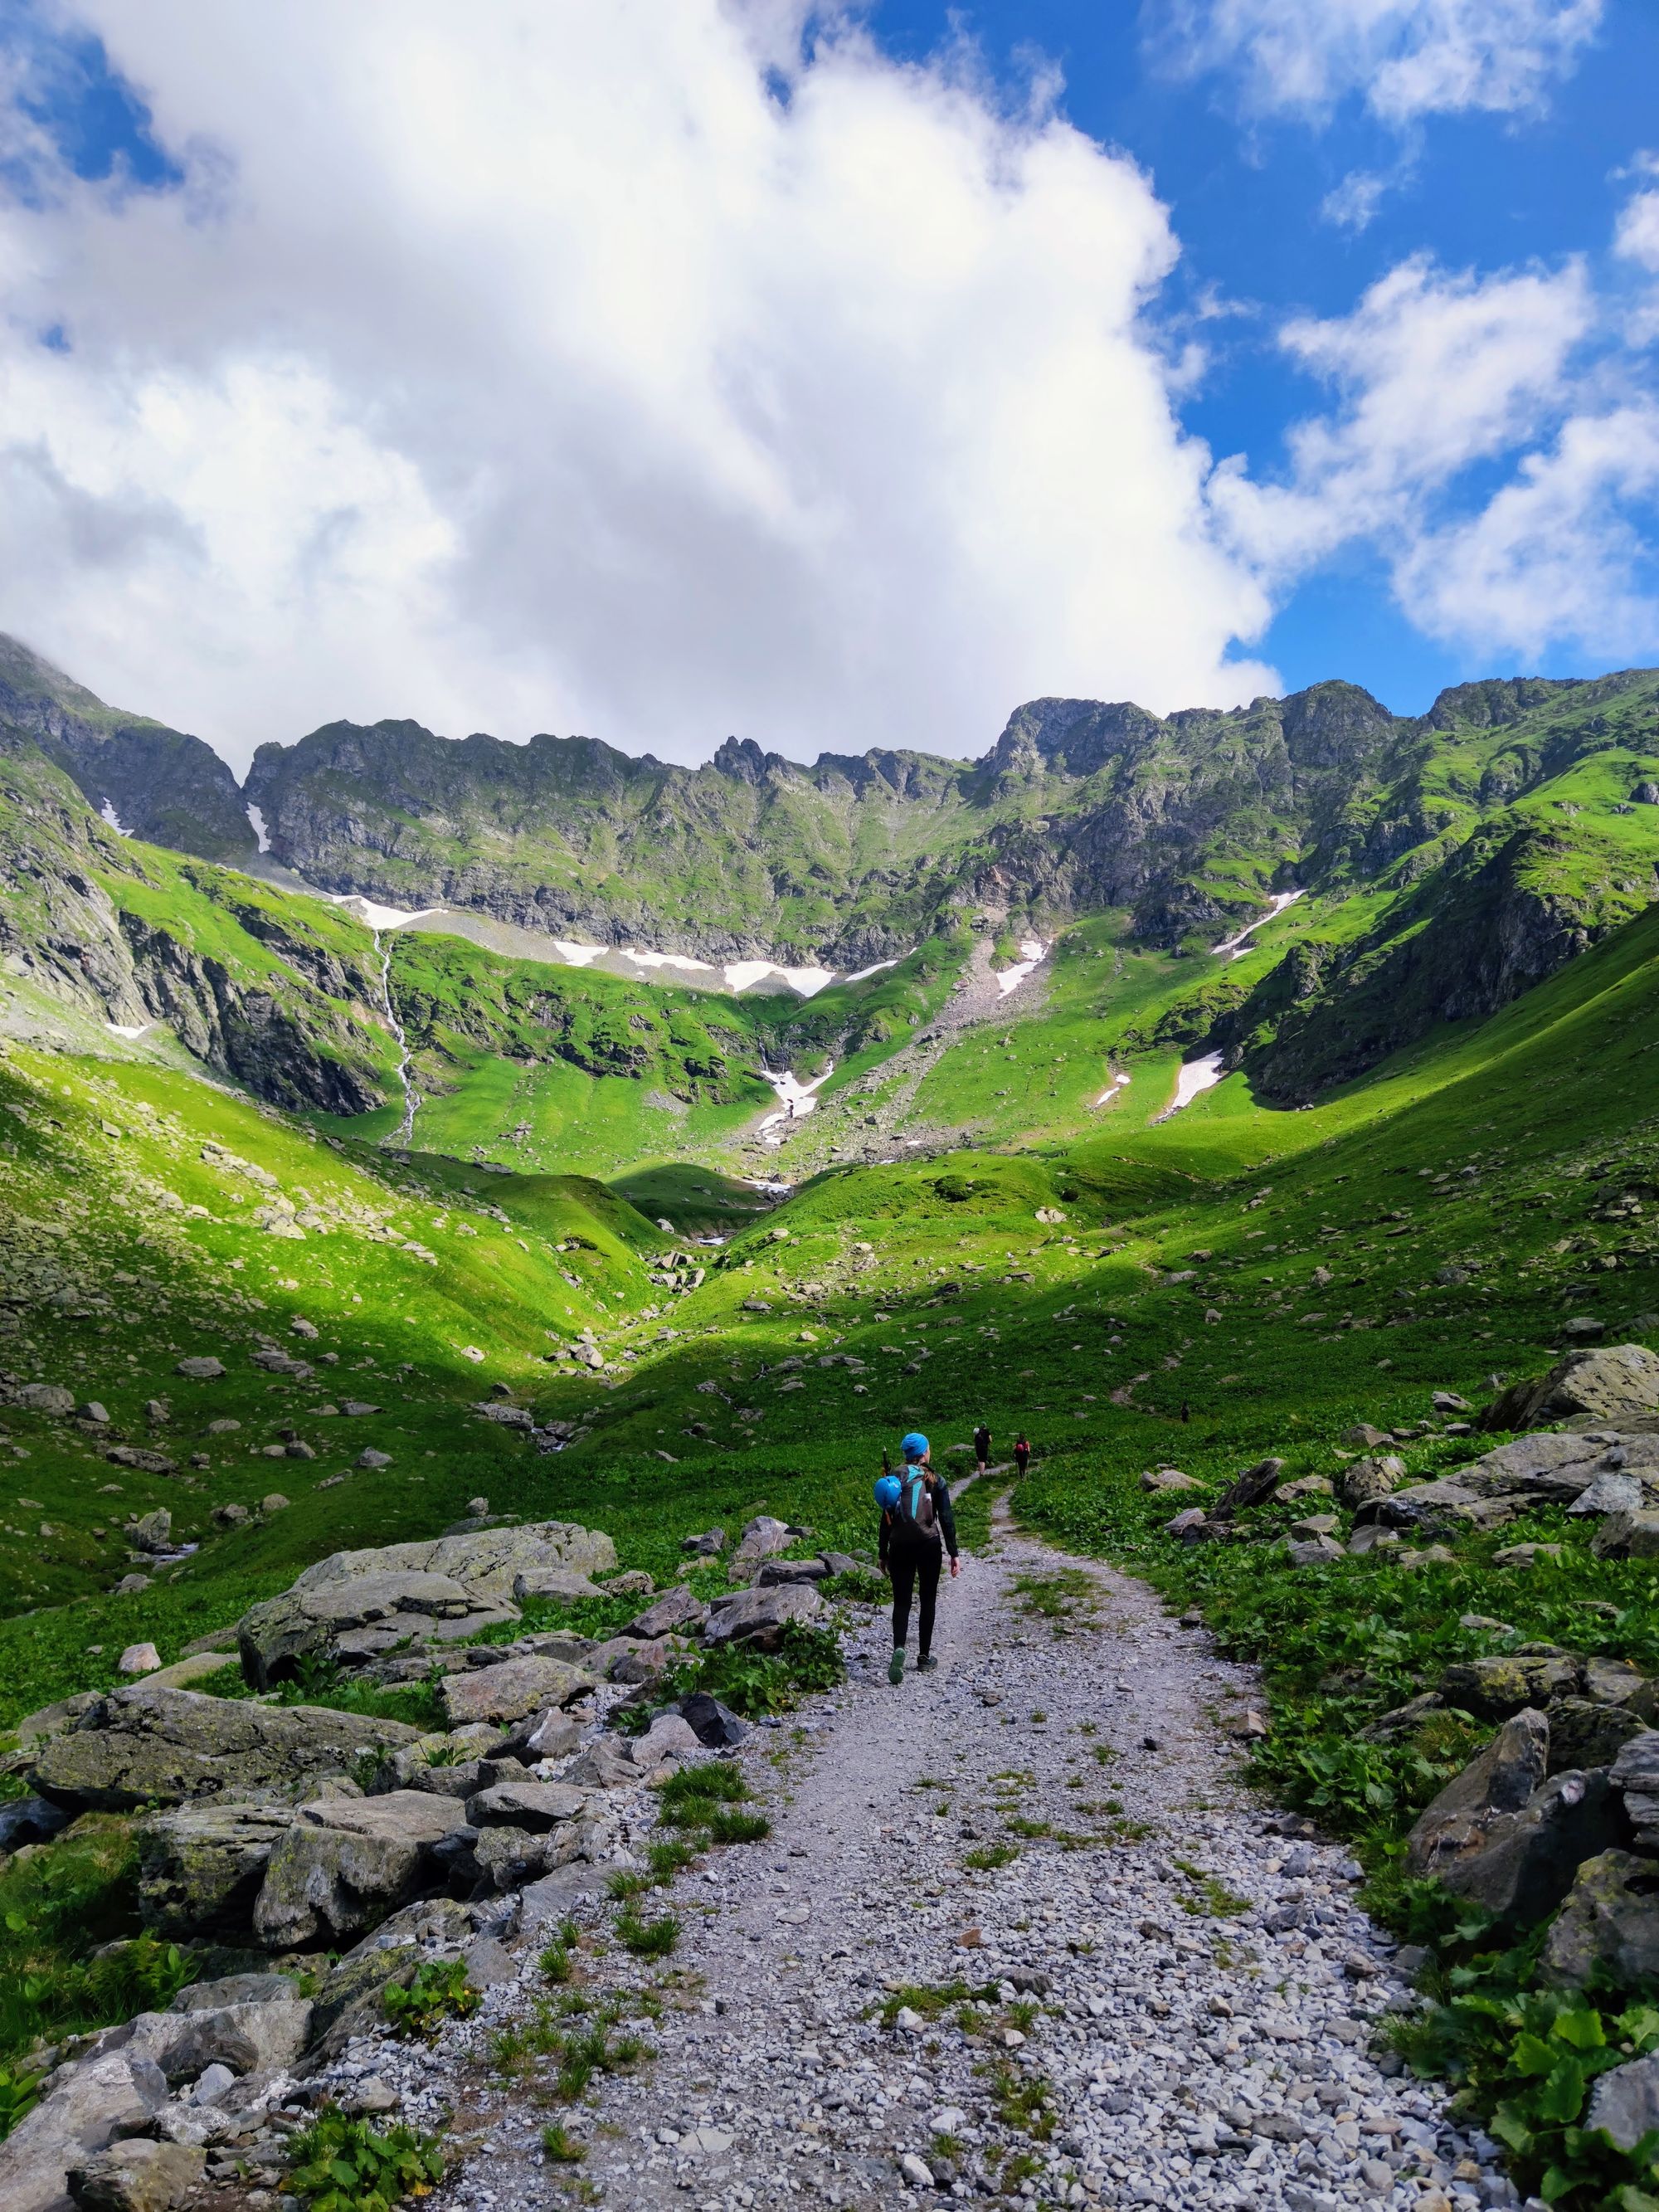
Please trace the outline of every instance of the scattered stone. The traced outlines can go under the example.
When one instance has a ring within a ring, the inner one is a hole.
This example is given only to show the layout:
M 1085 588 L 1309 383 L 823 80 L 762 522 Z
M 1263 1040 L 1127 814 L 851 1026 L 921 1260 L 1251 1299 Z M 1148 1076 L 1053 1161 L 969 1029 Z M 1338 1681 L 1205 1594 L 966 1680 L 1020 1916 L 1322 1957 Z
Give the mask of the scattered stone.
M 245 1939 L 270 1856 L 295 1817 L 289 1806 L 210 1800 L 151 1815 L 138 1829 L 140 1913 L 146 1929 L 167 1938 Z
M 176 1363 L 174 1372 L 188 1379 L 204 1381 L 222 1378 L 228 1371 L 223 1363 L 216 1357 L 206 1355 L 193 1355 L 181 1358 Z
M 1583 1861 L 1553 1925 L 1540 1964 L 1540 1978 L 1547 1986 L 1585 1987 L 1601 1969 L 1623 1988 L 1644 1984 L 1659 1974 L 1659 1870 L 1652 1859 L 1612 1848 Z
M 652 1640 L 676 1631 L 691 1631 L 701 1627 L 707 1617 L 707 1607 L 682 1583 L 672 1588 L 626 1626 L 622 1634 Z
M 792 1620 L 810 1622 L 823 1613 L 823 1601 L 816 1589 L 807 1583 L 793 1583 L 771 1588 L 743 1591 L 716 1601 L 701 1635 L 704 1644 L 711 1647 L 738 1643 L 764 1652 L 776 1650 L 786 1626 Z
M 1431 1802 L 1410 1832 L 1407 1853 L 1413 1873 L 1435 1876 L 1455 1894 L 1472 1899 L 1504 1922 L 1528 1926 L 1545 1917 L 1566 1894 L 1579 1863 L 1616 1842 L 1620 1826 L 1617 1799 L 1604 1772 L 1567 1771 L 1538 1782 L 1548 1762 L 1548 1723 L 1543 1713 L 1529 1711 L 1514 1716 L 1482 1753 Z
M 136 1675 L 152 1673 L 161 1667 L 161 1655 L 153 1642 L 131 1644 L 124 1649 L 117 1662 L 117 1670 L 123 1674 Z

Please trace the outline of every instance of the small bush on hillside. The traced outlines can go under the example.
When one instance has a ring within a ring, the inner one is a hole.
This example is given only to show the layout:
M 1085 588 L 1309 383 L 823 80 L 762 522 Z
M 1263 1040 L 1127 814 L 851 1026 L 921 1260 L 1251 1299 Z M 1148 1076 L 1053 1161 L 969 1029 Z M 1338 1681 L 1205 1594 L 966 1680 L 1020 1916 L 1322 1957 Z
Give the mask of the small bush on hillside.
M 383 2212 L 408 2198 L 428 2196 L 444 2176 L 445 2160 L 436 2136 L 422 2136 L 401 2124 L 382 2130 L 331 2111 L 292 2140 L 287 2188 L 313 2212 Z
M 382 1994 L 382 2006 L 388 2021 L 401 2036 L 432 2038 L 447 2017 L 469 2017 L 481 2004 L 481 1993 L 468 1982 L 465 1960 L 458 1958 L 451 1960 L 422 1962 L 407 1984 L 390 1984 Z

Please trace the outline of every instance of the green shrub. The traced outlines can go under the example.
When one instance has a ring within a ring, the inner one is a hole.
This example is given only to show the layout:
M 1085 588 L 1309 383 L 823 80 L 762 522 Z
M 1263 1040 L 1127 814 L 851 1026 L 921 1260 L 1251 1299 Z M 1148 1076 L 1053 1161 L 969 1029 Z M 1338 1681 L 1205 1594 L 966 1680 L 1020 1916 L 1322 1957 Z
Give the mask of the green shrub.
M 421 2136 L 402 2124 L 380 2131 L 367 2123 L 330 2111 L 291 2141 L 287 2188 L 313 2212 L 383 2212 L 408 2197 L 426 2196 L 443 2177 L 446 2165 L 435 2136 Z
M 110 1816 L 86 1815 L 70 1831 L 0 1869 L 0 2063 L 27 2050 L 37 2041 L 123 2021 L 141 2010 L 163 2008 L 198 1972 L 189 1953 L 139 1930 L 137 1907 L 137 1846 L 130 1822 Z
M 432 2038 L 447 2017 L 468 2017 L 480 2006 L 481 1993 L 468 1982 L 466 1961 L 459 1958 L 444 1961 L 427 1961 L 418 1966 L 408 1984 L 390 1984 L 382 1993 L 382 2006 L 388 2021 L 401 2036 Z
M 33 2107 L 38 2097 L 44 2074 L 0 2067 L 0 2142 L 3 2140 Z

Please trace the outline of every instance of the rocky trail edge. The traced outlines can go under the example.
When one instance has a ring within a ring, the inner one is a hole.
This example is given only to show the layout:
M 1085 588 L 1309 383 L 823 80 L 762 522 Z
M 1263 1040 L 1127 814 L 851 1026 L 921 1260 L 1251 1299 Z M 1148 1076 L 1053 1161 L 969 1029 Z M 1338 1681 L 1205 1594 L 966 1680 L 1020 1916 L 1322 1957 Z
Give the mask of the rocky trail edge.
M 434 2201 L 434 2212 L 496 2212 L 575 2203 L 722 2212 L 793 2201 L 856 2208 L 982 2200 L 1320 2212 L 1364 2203 L 1437 2211 L 1518 2202 L 1489 2142 L 1449 2124 L 1438 2091 L 1401 2072 L 1376 2023 L 1408 1996 L 1389 1940 L 1356 1905 L 1357 1865 L 1297 1818 L 1267 1810 L 1243 1787 L 1237 1747 L 1254 1686 L 1249 1671 L 1219 1659 L 1206 1631 L 1169 1618 L 1144 1584 L 1017 1534 L 1000 1503 L 990 1547 L 940 1588 L 938 1672 L 889 1686 L 884 1613 L 848 1640 L 848 1680 L 774 1728 L 755 1729 L 735 1758 L 773 1826 L 763 1841 L 711 1853 L 635 1907 L 678 1920 L 672 1960 L 634 1958 L 615 1937 L 617 1908 L 579 1868 L 530 1889 L 480 2011 L 425 2050 L 377 2035 L 347 2049 L 329 2086 L 348 2106 L 360 2084 L 465 2152 Z M 501 2069 L 502 2040 L 558 2018 L 568 2030 L 607 2017 L 649 2049 L 599 2062 L 584 2095 L 560 2096 L 555 2056 Z M 563 1919 L 570 1978 L 551 1984 L 540 1960 Z

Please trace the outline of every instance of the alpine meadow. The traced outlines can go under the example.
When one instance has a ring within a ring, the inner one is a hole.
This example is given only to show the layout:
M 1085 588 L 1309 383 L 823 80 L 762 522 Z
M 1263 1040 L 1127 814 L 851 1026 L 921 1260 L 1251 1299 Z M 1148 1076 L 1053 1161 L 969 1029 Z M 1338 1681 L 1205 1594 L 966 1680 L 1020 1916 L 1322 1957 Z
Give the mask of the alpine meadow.
M 683 2119 L 642 2163 L 580 2124 L 673 2079 L 673 2021 L 708 2022 L 731 1999 L 674 1954 L 703 1869 L 764 1857 L 830 1713 L 848 1730 L 884 1621 L 870 1483 L 908 1430 L 951 1480 L 988 1427 L 993 1464 L 957 1506 L 969 1579 L 1008 1558 L 1007 1667 L 1055 1686 L 1003 1744 L 1004 1772 L 911 1781 L 960 1966 L 853 1978 L 842 2032 L 938 2083 L 860 2165 L 819 2068 L 805 2076 L 815 2187 L 833 2204 L 966 2195 L 1173 2204 L 1375 2201 L 1645 2206 L 1656 2177 L 1638 2079 L 1658 2061 L 1659 1357 L 1659 671 L 1462 684 L 1413 719 L 1339 681 L 1225 714 L 1038 699 L 971 762 L 881 750 L 800 764 L 734 741 L 691 770 L 574 738 L 445 741 L 411 723 L 336 724 L 258 752 L 243 784 L 201 740 L 117 710 L 15 641 L 0 643 L 0 1342 L 9 1480 L 0 1528 L 4 2122 L 16 2205 L 55 2204 L 67 2170 L 126 2174 L 129 2202 L 368 2206 L 466 2183 L 465 2142 L 528 2108 L 526 2189 L 644 2203 L 740 2154 L 689 2062 Z M 1112 1947 L 1110 1917 L 1047 1929 L 1042 1869 L 1138 1893 L 1175 1883 L 1203 1955 L 1140 1921 L 1138 2051 L 1180 2028 L 1219 2082 L 1161 2136 L 1129 2069 L 1075 2078 L 1079 2112 L 1131 2115 L 1116 2161 L 1070 2110 L 1072 2048 L 1115 1999 L 1067 1992 Z M 1218 1764 L 1195 1798 L 1160 1778 L 1169 1744 L 1089 1639 L 1101 1607 L 1206 1657 L 1175 1722 Z M 161 2088 L 105 2141 L 63 2151 L 64 2082 L 144 2050 Z M 1037 1738 L 1064 1723 L 1099 1795 L 1036 1819 Z M 447 2052 L 438 2091 L 382 2079 L 412 2034 Z

